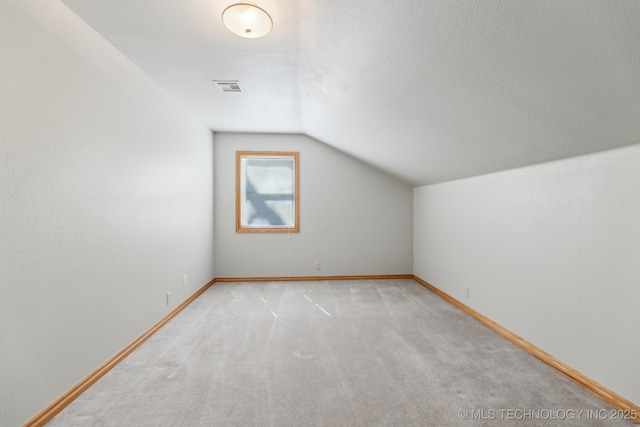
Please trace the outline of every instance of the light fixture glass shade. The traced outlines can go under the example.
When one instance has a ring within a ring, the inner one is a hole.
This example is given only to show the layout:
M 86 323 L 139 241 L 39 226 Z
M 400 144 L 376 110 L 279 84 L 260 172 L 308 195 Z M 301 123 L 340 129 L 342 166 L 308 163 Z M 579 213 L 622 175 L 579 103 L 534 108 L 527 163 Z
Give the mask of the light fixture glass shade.
M 249 38 L 259 38 L 265 36 L 271 31 L 273 24 L 270 15 L 262 9 L 254 5 L 244 3 L 240 3 L 229 6 L 223 11 L 222 18 L 224 25 L 233 33 L 242 37 Z

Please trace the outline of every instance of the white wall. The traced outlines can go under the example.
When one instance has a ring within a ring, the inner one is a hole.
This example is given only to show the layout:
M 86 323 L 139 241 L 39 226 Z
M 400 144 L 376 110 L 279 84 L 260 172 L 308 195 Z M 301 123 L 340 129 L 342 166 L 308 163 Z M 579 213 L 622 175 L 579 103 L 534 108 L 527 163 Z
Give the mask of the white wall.
M 342 275 L 410 274 L 412 270 L 412 188 L 405 183 L 311 138 L 300 135 L 277 135 L 217 133 L 215 147 L 215 193 L 216 277 L 236 277 Z M 238 150 L 300 151 L 300 233 L 235 233 L 235 152 Z M 314 261 L 321 261 L 321 271 L 314 270 Z
M 213 134 L 190 116 L 110 45 L 58 1 L 12 0 L 0 2 L 0 221 L 0 426 L 16 426 L 25 422 L 213 278 Z M 174 301 L 167 307 L 165 293 L 171 291 Z M 182 284 L 184 272 L 188 274 L 188 287 Z
M 640 144 L 627 148 L 414 189 L 414 270 L 415 274 L 636 404 L 640 403 L 640 342 L 637 338 L 640 327 L 640 261 Z M 469 287 L 469 299 L 465 298 L 464 289 Z

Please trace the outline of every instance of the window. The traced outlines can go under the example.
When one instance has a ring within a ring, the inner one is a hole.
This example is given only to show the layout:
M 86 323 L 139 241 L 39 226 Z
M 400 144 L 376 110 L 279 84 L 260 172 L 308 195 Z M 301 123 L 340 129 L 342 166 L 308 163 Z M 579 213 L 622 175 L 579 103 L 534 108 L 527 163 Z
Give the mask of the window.
M 299 232 L 299 152 L 276 152 L 236 151 L 236 232 Z

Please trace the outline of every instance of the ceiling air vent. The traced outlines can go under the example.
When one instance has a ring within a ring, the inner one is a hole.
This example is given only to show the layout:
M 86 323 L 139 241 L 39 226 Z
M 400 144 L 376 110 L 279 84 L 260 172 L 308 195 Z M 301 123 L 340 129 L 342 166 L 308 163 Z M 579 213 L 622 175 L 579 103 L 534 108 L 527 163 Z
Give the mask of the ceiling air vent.
M 242 92 L 242 90 L 239 84 L 239 81 L 235 80 L 214 80 L 214 81 L 223 92 Z

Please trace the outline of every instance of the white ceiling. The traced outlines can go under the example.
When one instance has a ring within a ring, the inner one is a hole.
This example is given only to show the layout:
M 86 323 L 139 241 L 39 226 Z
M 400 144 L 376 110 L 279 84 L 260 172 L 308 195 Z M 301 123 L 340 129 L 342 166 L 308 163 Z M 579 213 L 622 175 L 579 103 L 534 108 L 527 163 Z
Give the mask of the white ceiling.
M 264 39 L 250 40 L 233 35 L 222 25 L 221 12 L 234 0 L 61 0 L 214 131 L 304 133 L 404 179 L 414 185 L 433 183 L 588 153 L 640 142 L 640 0 L 255 0 L 273 16 L 274 30 Z M 240 80 L 243 93 L 224 93 L 212 82 L 216 80 Z

